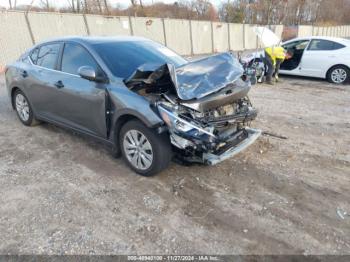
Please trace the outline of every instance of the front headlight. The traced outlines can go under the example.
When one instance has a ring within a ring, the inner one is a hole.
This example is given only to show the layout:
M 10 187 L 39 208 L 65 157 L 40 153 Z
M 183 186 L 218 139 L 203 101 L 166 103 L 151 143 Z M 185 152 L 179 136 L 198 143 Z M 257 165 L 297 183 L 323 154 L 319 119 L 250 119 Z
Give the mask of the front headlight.
M 167 109 L 161 105 L 158 105 L 158 109 L 163 120 L 167 125 L 170 129 L 173 129 L 179 132 L 184 133 L 191 136 L 198 137 L 207 136 L 215 138 L 215 135 L 212 133 L 187 121 L 181 118 L 175 113 L 168 109 Z

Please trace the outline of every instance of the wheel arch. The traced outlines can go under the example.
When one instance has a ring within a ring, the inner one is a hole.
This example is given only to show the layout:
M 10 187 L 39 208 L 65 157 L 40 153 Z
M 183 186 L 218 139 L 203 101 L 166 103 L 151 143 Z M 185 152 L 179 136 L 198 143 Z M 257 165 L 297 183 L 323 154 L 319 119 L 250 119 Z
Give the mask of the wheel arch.
M 155 122 L 148 121 L 148 119 L 137 113 L 132 110 L 128 110 L 126 111 L 118 114 L 115 118 L 111 129 L 110 138 L 113 142 L 116 147 L 119 148 L 119 139 L 120 131 L 123 126 L 123 125 L 132 120 L 137 120 L 141 122 L 145 125 L 150 128 L 155 128 L 159 127 L 163 125 L 163 121 L 159 118 L 159 121 Z

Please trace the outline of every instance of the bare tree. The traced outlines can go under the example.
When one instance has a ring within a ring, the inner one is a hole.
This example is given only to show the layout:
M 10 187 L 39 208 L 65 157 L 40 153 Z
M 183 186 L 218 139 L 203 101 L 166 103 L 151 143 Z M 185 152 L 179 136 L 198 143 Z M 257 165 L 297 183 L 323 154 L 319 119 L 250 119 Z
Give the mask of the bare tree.
M 99 9 L 99 13 L 102 14 L 102 8 L 100 0 L 97 0 L 97 4 Z
M 49 0 L 40 0 L 40 6 L 42 6 L 42 7 L 45 11 L 49 11 L 50 9 L 50 4 Z
M 66 7 L 61 7 L 60 12 L 80 12 L 96 14 L 121 15 L 133 15 L 138 16 L 188 19 L 209 20 L 214 21 L 219 19 L 224 22 L 259 24 L 280 24 L 289 25 L 306 24 L 325 25 L 350 24 L 350 0 L 229 0 L 223 1 L 219 9 L 219 18 L 216 7 L 211 4 L 211 0 L 177 0 L 173 3 L 169 4 L 159 1 L 153 1 L 133 0 L 128 1 L 130 6 L 126 9 L 120 5 L 112 6 L 109 0 L 66 0 Z M 33 0 L 35 3 L 40 2 L 39 6 L 30 6 L 30 10 L 37 10 L 54 11 L 54 0 Z M 9 9 L 16 9 L 18 0 L 8 0 Z
M 105 10 L 108 15 L 110 14 L 108 5 L 107 0 L 104 0 L 104 4 Z
M 208 13 L 209 9 L 211 5 L 211 3 L 207 0 L 195 0 L 191 1 L 191 6 L 197 14 L 197 18 L 199 18 L 203 16 Z
M 76 7 L 77 13 L 80 13 L 80 7 L 81 3 L 80 5 L 80 0 L 76 0 Z

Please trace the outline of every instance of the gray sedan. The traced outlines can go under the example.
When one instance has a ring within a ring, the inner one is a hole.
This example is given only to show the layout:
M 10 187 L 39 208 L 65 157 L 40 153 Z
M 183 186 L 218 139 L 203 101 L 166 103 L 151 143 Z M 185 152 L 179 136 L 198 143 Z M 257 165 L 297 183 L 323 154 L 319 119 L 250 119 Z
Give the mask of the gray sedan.
M 170 161 L 174 157 L 181 161 L 215 164 L 233 156 L 244 149 L 256 140 L 260 134 L 259 130 L 247 127 L 257 114 L 246 94 L 250 89 L 250 83 L 237 59 L 230 53 L 219 54 L 190 62 L 160 44 L 147 39 L 134 37 L 71 37 L 53 40 L 36 45 L 26 52 L 15 62 L 5 68 L 6 81 L 9 95 L 20 121 L 25 125 L 32 126 L 43 121 L 68 128 L 104 142 L 110 146 L 115 156 L 122 155 L 128 164 L 136 173 L 147 176 L 154 174 L 167 167 Z

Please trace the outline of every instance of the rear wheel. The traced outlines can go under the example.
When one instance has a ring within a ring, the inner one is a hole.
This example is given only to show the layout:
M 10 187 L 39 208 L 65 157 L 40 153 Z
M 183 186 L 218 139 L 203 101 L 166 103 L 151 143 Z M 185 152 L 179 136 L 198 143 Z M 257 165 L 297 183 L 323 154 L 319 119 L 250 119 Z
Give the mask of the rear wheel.
M 172 154 L 171 147 L 168 135 L 166 133 L 162 134 L 158 134 L 153 130 L 148 128 L 141 122 L 137 120 L 133 120 L 126 123 L 122 128 L 120 133 L 119 142 L 123 157 L 129 166 L 137 173 L 144 176 L 150 176 L 155 174 L 166 168 L 170 162 Z
M 34 115 L 33 111 L 27 98 L 21 90 L 16 90 L 14 94 L 13 99 L 16 111 L 19 118 L 22 123 L 27 126 L 33 126 L 39 123 L 36 119 Z
M 327 76 L 327 80 L 332 83 L 339 84 L 343 84 L 349 81 L 350 77 L 350 73 L 349 68 L 345 67 L 346 66 L 338 65 L 340 66 L 335 66 L 328 71 Z

